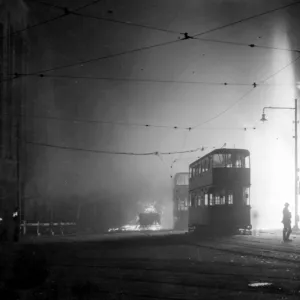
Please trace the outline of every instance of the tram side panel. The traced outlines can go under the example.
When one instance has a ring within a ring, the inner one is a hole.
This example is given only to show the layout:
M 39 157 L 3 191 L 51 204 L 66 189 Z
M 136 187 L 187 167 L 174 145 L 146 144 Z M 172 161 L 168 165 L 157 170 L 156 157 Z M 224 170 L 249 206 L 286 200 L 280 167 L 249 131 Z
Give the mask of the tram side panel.
M 240 229 L 245 229 L 251 227 L 250 212 L 250 206 L 244 205 L 239 206 L 237 205 L 215 205 L 210 207 L 212 211 L 210 220 L 212 225 L 217 229 L 233 229 L 231 230 Z
M 238 228 L 251 228 L 249 195 L 245 196 L 243 191 L 248 188 L 248 194 L 250 191 L 250 169 L 236 168 L 214 168 L 209 171 L 201 175 L 190 180 L 190 188 L 189 193 L 190 197 L 189 218 L 189 231 L 194 231 L 195 226 L 201 227 L 206 226 L 210 228 L 221 229 L 229 228 L 233 229 Z M 196 201 L 193 201 L 192 193 L 198 193 L 199 189 L 201 194 L 205 193 L 208 198 L 209 196 L 209 203 L 204 204 L 202 201 L 200 205 Z M 230 203 L 228 198 L 229 190 L 233 198 L 233 203 Z M 220 197 L 224 197 L 224 202 L 220 201 Z M 217 197 L 219 197 L 219 203 L 217 203 Z
M 188 186 L 177 186 L 175 187 L 174 196 L 174 225 L 175 229 L 184 230 L 186 230 L 188 226 Z
M 199 228 L 204 227 L 202 228 L 209 226 L 211 222 L 211 212 L 210 207 L 206 206 L 207 207 L 189 207 L 188 230 L 192 232 L 193 231 Z
M 211 183 L 216 186 L 236 187 L 241 186 L 250 186 L 250 169 L 248 168 L 213 168 L 212 170 Z M 201 184 L 203 184 L 203 181 L 201 181 Z
M 177 173 L 175 176 L 174 180 L 173 203 L 174 228 L 180 230 L 186 230 L 188 227 L 188 202 L 189 180 L 189 173 L 184 172 L 186 173 Z

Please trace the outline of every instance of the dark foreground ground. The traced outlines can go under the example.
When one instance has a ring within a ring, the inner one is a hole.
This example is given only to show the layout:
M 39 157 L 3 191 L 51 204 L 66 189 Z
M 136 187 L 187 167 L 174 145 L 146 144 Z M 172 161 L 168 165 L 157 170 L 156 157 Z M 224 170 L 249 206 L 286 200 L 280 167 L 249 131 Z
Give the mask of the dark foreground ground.
M 200 240 L 181 233 L 160 233 L 144 234 L 140 233 L 132 234 L 114 234 L 98 236 L 59 238 L 37 238 L 25 241 L 16 247 L 25 249 L 34 245 L 35 252 L 45 256 L 45 261 L 41 261 L 35 264 L 47 267 L 48 273 L 44 276 L 42 271 L 37 277 L 41 278 L 40 285 L 18 294 L 27 299 L 273 299 L 300 299 L 300 236 L 293 236 L 293 242 L 286 244 L 281 243 L 280 235 L 264 233 L 257 237 L 251 236 L 237 236 L 229 238 L 221 238 L 217 240 Z M 24 272 L 27 281 L 32 282 L 30 266 L 26 265 L 21 269 L 29 269 Z M 251 287 L 253 283 L 266 283 L 270 285 L 262 287 Z M 7 288 L 6 295 L 0 295 L 0 299 L 9 299 L 8 294 L 13 292 Z M 18 290 L 16 286 L 11 285 L 10 289 Z

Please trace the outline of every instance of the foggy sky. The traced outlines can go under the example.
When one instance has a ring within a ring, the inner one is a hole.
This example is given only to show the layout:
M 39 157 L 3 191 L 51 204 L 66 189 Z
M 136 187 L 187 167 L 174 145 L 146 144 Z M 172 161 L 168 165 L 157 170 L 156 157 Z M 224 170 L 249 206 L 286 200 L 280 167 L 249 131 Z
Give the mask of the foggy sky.
M 292 115 L 272 113 L 269 124 L 262 126 L 259 121 L 263 107 L 269 105 L 293 105 L 293 98 L 284 98 L 281 87 L 263 86 L 257 88 L 240 103 L 218 118 L 191 132 L 170 129 L 106 124 L 88 124 L 54 120 L 36 119 L 29 121 L 28 140 L 56 145 L 79 148 L 134 152 L 171 151 L 208 147 L 205 153 L 163 156 L 162 160 L 156 156 L 122 156 L 70 151 L 27 145 L 33 156 L 32 171 L 27 190 L 27 194 L 38 193 L 49 199 L 60 199 L 74 196 L 99 198 L 114 197 L 137 201 L 165 200 L 171 202 L 172 175 L 179 171 L 188 172 L 188 165 L 193 159 L 183 159 L 199 156 L 226 143 L 227 147 L 248 148 L 257 161 L 253 162 L 252 187 L 264 180 L 261 150 L 270 151 L 268 139 L 277 138 L 286 139 L 288 155 L 293 155 L 292 141 Z M 32 77 L 28 81 L 27 109 L 29 114 L 54 117 L 190 127 L 203 122 L 217 115 L 239 99 L 251 86 L 221 86 L 193 84 L 115 81 L 111 80 L 58 79 Z M 239 83 L 258 83 L 286 65 L 296 55 L 282 51 L 247 47 L 194 40 L 186 40 L 173 44 L 47 73 L 49 75 L 63 75 L 171 80 Z M 72 15 L 31 30 L 28 34 L 34 43 L 31 47 L 29 73 L 57 66 L 121 52 L 145 46 L 178 39 L 180 35 L 84 18 Z M 153 26 L 178 32 L 186 32 L 193 35 L 294 1 L 220 1 L 216 0 L 194 1 L 131 1 L 104 1 L 80 12 L 88 14 Z M 296 17 L 300 10 L 298 5 L 202 36 L 206 38 L 284 48 L 300 48 L 298 34 L 300 25 Z M 31 14 L 41 12 L 41 19 L 61 14 L 58 10 L 30 4 Z M 255 192 L 251 200 L 256 204 L 269 197 L 271 186 Z M 269 82 L 285 82 L 291 69 L 286 69 Z M 76 6 L 88 2 L 82 1 L 51 1 L 60 5 Z M 289 41 L 289 45 L 274 44 L 278 35 Z M 171 163 L 177 158 L 181 159 L 170 169 Z M 244 131 L 245 126 L 258 129 Z M 298 61 L 292 69 L 300 67 Z

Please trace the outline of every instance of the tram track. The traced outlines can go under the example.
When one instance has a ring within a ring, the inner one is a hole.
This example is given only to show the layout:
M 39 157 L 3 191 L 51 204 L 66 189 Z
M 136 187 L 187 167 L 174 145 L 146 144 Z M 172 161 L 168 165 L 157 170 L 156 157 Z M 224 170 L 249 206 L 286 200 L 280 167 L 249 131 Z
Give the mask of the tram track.
M 280 261 L 281 262 L 290 263 L 294 264 L 296 261 L 295 259 L 291 259 L 284 257 L 280 257 L 272 255 L 267 255 L 265 254 L 266 250 L 262 250 L 255 253 L 248 251 L 244 251 L 244 249 L 250 250 L 246 247 L 235 247 L 235 249 L 231 249 L 224 247 L 216 247 L 207 245 L 199 244 L 192 244 L 195 246 L 201 248 L 229 253 L 232 254 L 241 255 L 256 258 L 262 258 L 270 260 Z M 278 253 L 279 252 L 275 250 L 271 251 L 276 252 Z M 286 252 L 281 252 L 282 255 Z M 272 252 L 270 251 L 268 249 L 268 252 Z M 228 243 L 227 245 L 224 246 L 228 246 Z M 253 250 L 255 249 L 250 249 Z
M 118 261 L 110 261 L 116 264 L 114 265 L 112 264 L 108 265 L 106 259 L 106 264 L 95 264 L 91 265 L 85 264 L 65 264 L 55 265 L 51 266 L 51 268 L 73 268 L 100 269 L 104 269 L 106 273 L 108 269 L 109 270 L 126 270 L 134 272 L 138 272 L 142 271 L 146 272 L 169 273 L 174 273 L 179 274 L 183 276 L 192 275 L 199 275 L 199 274 L 208 276 L 217 274 L 221 276 L 229 276 L 236 277 L 236 272 L 220 272 L 220 268 L 224 267 L 225 269 L 229 267 L 234 270 L 239 269 L 239 277 L 243 277 L 248 276 L 253 277 L 259 277 L 265 279 L 283 280 L 287 280 L 286 277 L 280 276 L 274 276 L 262 274 L 261 270 L 254 272 L 260 266 L 241 266 L 240 264 L 224 263 L 218 263 L 216 267 L 213 267 L 211 263 L 206 263 L 206 266 L 204 268 L 202 263 L 195 267 L 190 267 L 186 268 L 180 267 L 175 268 L 173 267 L 167 266 L 164 268 L 159 267 L 155 267 L 153 262 L 149 263 L 150 266 L 140 266 L 129 264 L 124 265 Z M 280 270 L 285 272 L 286 268 L 275 268 L 278 270 L 274 270 L 274 267 L 268 267 L 264 268 L 265 274 L 268 270 L 270 272 Z M 300 281 L 300 277 L 294 277 L 289 277 L 288 281 Z M 247 271 L 241 272 L 240 267 Z
M 299 279 L 285 278 L 281 276 L 270 276 L 260 274 L 262 273 L 251 274 L 252 270 L 247 274 L 236 273 L 220 272 L 220 263 L 215 269 L 210 271 L 199 268 L 193 270 L 189 268 L 182 271 L 178 267 L 176 270 L 167 268 L 152 268 L 150 264 L 147 266 L 143 264 L 137 265 L 125 265 L 113 260 L 109 263 L 115 262 L 115 266 L 109 265 L 107 260 L 104 265 L 67 265 L 53 266 L 51 271 L 64 271 L 64 276 L 60 276 L 71 283 L 79 276 L 87 279 L 90 278 L 97 286 L 102 285 L 106 286 L 111 282 L 122 282 L 122 285 L 134 284 L 137 289 L 145 288 L 150 285 L 155 289 L 153 285 L 163 285 L 164 289 L 175 288 L 179 289 L 186 288 L 194 290 L 197 289 L 217 290 L 231 292 L 258 293 L 248 288 L 249 282 L 259 280 L 271 282 L 278 288 L 271 291 L 266 291 L 266 293 L 273 294 L 279 294 L 294 295 L 298 293 L 299 287 Z M 227 266 L 223 266 L 225 270 Z M 216 271 L 218 267 L 219 272 Z
M 235 238 L 196 241 L 184 239 L 166 239 L 152 237 L 145 240 L 107 243 L 86 243 L 60 246 L 56 245 L 44 248 L 47 254 L 51 280 L 56 280 L 61 287 L 69 293 L 71 289 L 79 283 L 88 281 L 97 288 L 89 299 L 122 299 L 166 299 L 171 300 L 180 299 L 226 299 L 244 296 L 247 299 L 263 299 L 261 292 L 268 299 L 299 299 L 300 284 L 299 269 L 294 260 L 284 256 L 295 253 L 292 248 L 267 245 L 265 241 L 261 242 Z M 269 287 L 253 289 L 247 285 L 252 282 L 269 282 L 273 284 Z M 278 253 L 274 256 L 266 253 L 271 250 Z M 262 262 L 263 258 L 273 263 Z M 254 260 L 250 257 L 260 258 Z
M 168 292 L 164 292 L 163 288 L 156 292 L 157 294 L 153 294 L 148 291 L 144 293 L 134 292 L 126 290 L 113 291 L 106 289 L 96 289 L 96 292 L 89 294 L 88 300 L 99 299 L 99 294 L 102 294 L 101 299 L 118 299 L 126 300 L 137 299 L 142 300 L 146 299 L 169 300 L 178 300 L 187 299 L 185 300 L 203 299 L 209 295 L 209 299 L 215 300 L 224 299 L 234 299 L 242 297 L 245 299 L 281 299 L 298 300 L 300 296 L 291 293 L 287 294 L 270 292 L 265 291 L 261 292 L 250 290 L 239 290 L 235 291 L 229 290 L 222 290 L 214 288 L 197 287 L 197 290 L 192 291 L 187 289 L 183 292 L 174 294 L 174 290 L 171 296 Z M 103 298 L 102 295 L 109 296 L 104 298 Z
M 219 241 L 213 244 L 217 244 L 219 246 L 230 246 L 238 248 L 238 247 L 243 248 L 245 248 L 257 251 L 275 251 L 279 253 L 283 253 L 290 254 L 299 255 L 300 257 L 300 251 L 294 248 L 288 248 L 285 246 L 272 245 L 260 244 L 255 244 L 242 242 L 229 240 L 230 241 Z M 213 243 L 209 243 L 205 242 L 199 243 L 196 242 L 195 244 L 200 245 L 208 245 Z
M 239 255 L 245 255 L 250 257 L 259 258 L 257 257 L 266 259 L 279 261 L 287 263 L 295 263 L 295 261 L 300 261 L 300 251 L 294 247 L 290 244 L 280 245 L 276 244 L 270 245 L 266 244 L 266 241 L 250 241 L 240 240 L 237 238 L 233 238 L 229 239 L 222 239 L 218 241 L 216 239 L 214 242 L 208 241 L 203 241 L 199 242 L 191 240 L 187 243 L 199 248 L 224 252 Z

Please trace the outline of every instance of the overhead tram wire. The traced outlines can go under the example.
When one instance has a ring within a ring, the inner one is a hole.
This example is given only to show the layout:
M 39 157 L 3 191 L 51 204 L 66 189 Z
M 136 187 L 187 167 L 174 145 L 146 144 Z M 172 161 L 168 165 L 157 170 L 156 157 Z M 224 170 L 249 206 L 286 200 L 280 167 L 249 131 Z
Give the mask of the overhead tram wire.
M 113 54 L 98 57 L 78 62 L 60 66 L 47 69 L 31 73 L 25 74 L 23 76 L 33 75 L 37 75 L 43 73 L 51 72 L 53 71 L 60 70 L 73 67 L 80 65 L 86 64 L 99 61 L 117 57 L 122 56 L 127 54 L 136 53 L 141 51 L 148 50 L 155 48 L 173 44 L 176 43 L 182 40 L 170 40 L 172 41 L 167 41 L 162 43 L 158 43 L 153 45 L 146 46 L 125 51 Z
M 232 22 L 228 24 L 225 24 L 215 28 L 213 28 L 204 32 L 203 32 L 193 35 L 193 37 L 197 37 L 210 33 L 227 28 L 244 22 L 267 15 L 268 14 L 276 12 L 290 7 L 300 4 L 300 1 L 296 1 L 279 7 L 254 15 L 253 15 L 249 17 L 243 18 L 237 21 Z
M 9 35 L 1 36 L 0 39 L 5 39 L 11 36 L 21 33 L 30 29 L 38 27 L 55 21 L 63 18 L 70 15 L 71 11 L 65 11 L 64 12 L 63 14 L 53 18 L 40 22 L 36 24 L 30 25 L 22 29 L 14 31 L 14 32 L 7 34 Z M 75 12 L 79 11 L 83 9 L 92 6 L 104 0 L 95 0 L 87 4 L 81 6 L 73 10 L 72 11 Z
M 108 18 L 90 15 L 85 14 L 83 13 L 79 13 L 75 11 L 70 11 L 70 14 L 72 14 L 80 17 L 92 19 L 114 23 L 126 25 L 130 26 L 143 28 L 153 30 L 169 33 L 176 34 L 180 34 L 180 32 L 166 29 L 163 29 L 158 27 L 141 24 L 129 21 L 124 21 Z M 46 3 L 41 1 L 35 0 L 30 0 L 40 4 L 55 8 L 56 9 L 64 11 L 66 10 L 66 7 L 54 4 Z
M 254 89 L 253 88 L 249 90 L 244 94 L 236 101 L 229 106 L 224 110 L 219 113 L 213 117 L 203 122 L 192 127 L 192 131 L 193 130 L 197 128 L 214 120 L 218 118 L 222 115 L 229 111 L 231 109 L 239 103 L 251 93 L 252 93 Z
M 219 82 L 197 81 L 170 80 L 156 79 L 131 78 L 111 77 L 105 77 L 83 76 L 61 75 L 49 75 L 41 73 L 42 74 L 38 74 L 30 75 L 31 76 L 35 76 L 43 78 L 49 78 L 66 79 L 75 80 L 73 79 L 92 80 L 115 81 L 124 81 L 135 82 L 164 83 L 168 83 L 173 84 L 171 83 L 180 84 L 190 84 L 201 85 L 224 86 L 252 86 L 257 83 L 247 83 Z M 17 74 L 17 76 L 25 76 L 28 74 Z
M 119 122 L 99 120 L 80 119 L 66 118 L 57 117 L 49 116 L 43 116 L 31 115 L 25 114 L 27 115 L 13 115 L 16 116 L 26 116 L 26 118 L 33 119 L 40 119 L 57 121 L 66 122 L 78 123 L 89 124 L 104 124 L 120 126 L 131 126 L 149 128 L 159 128 L 178 130 L 191 131 L 193 127 L 187 127 L 172 125 L 174 126 L 168 125 L 146 124 L 126 122 Z M 196 130 L 204 130 L 211 131 L 215 130 L 218 131 L 229 130 L 229 131 L 233 130 L 244 131 L 253 129 L 254 130 L 257 128 L 253 127 L 217 127 L 203 128 L 203 127 Z
M 64 65 L 59 66 L 43 70 L 27 74 L 25 75 L 36 75 L 42 73 L 50 72 L 64 69 L 80 65 L 94 62 L 117 57 L 124 55 L 138 52 L 148 50 L 159 47 L 161 47 L 173 44 L 187 40 L 213 32 L 219 30 L 253 19 L 277 11 L 290 7 L 294 5 L 300 4 L 300 1 L 299 1 L 283 6 L 258 14 L 248 17 L 239 20 L 234 22 L 213 28 L 191 36 L 186 33 L 181 33 L 185 36 L 176 40 L 173 40 L 142 47 L 129 50 L 109 55 L 97 57 L 82 61 L 70 64 Z M 14 79 L 16 78 L 11 78 Z
M 293 52 L 300 52 L 300 50 L 294 49 L 283 48 L 268 46 L 253 44 L 249 44 L 230 41 L 226 41 L 215 39 L 204 38 L 200 38 L 199 36 L 233 25 L 231 22 L 230 24 L 215 28 L 216 29 L 209 30 L 205 32 L 194 35 L 191 38 L 206 42 L 210 42 L 217 43 L 254 48 L 254 47 L 259 48 L 273 50 Z M 114 19 L 95 16 L 82 13 L 74 12 L 70 12 L 71 14 L 82 17 L 87 18 L 96 19 L 102 21 L 104 21 L 132 26 L 137 27 L 164 32 L 174 34 L 184 35 L 184 33 L 172 30 L 160 28 L 153 26 L 146 25 L 133 22 L 129 21 L 123 21 Z M 65 7 L 51 4 L 38 1 L 38 3 L 53 7 L 60 10 L 65 10 Z M 282 7 L 254 16 L 248 18 L 252 18 L 259 16 L 285 8 L 291 5 Z M 297 3 L 293 3 L 293 5 Z M 237 21 L 237 23 L 239 22 L 241 21 Z M 32 0 L 30 1 L 36 1 Z
M 218 114 L 211 118 L 207 120 L 202 123 L 196 125 L 192 127 L 192 130 L 210 122 L 218 118 L 222 115 L 228 112 L 228 111 L 239 103 L 246 98 L 249 94 L 253 92 L 253 90 L 260 84 L 256 85 L 250 90 L 249 90 L 244 94 L 236 101 Z M 294 59 L 292 60 L 287 64 L 283 67 L 278 70 L 266 78 L 260 81 L 264 83 L 274 77 L 281 72 L 296 62 L 300 59 L 300 55 L 299 55 Z
M 286 65 L 274 73 L 272 74 L 268 77 L 261 81 L 262 84 L 263 82 L 263 84 L 267 81 L 274 77 L 281 72 L 287 68 L 295 63 L 300 59 L 300 55 L 299 54 L 296 58 L 291 61 Z
M 182 158 L 183 153 L 180 153 L 178 157 L 172 161 L 171 165 L 169 166 L 171 170 L 170 171 L 171 175 L 170 176 L 172 179 L 174 174 L 173 168 L 174 164 Z M 185 132 L 184 138 L 183 140 L 183 144 L 181 148 L 184 149 L 186 146 L 190 132 L 189 130 L 189 132 Z
M 238 46 L 245 47 L 255 48 L 268 50 L 272 50 L 289 52 L 293 52 L 300 53 L 300 50 L 298 49 L 283 48 L 270 46 L 264 45 L 242 43 L 241 42 L 227 41 L 222 40 L 205 38 L 194 37 L 192 38 L 200 41 L 222 44 Z
M 158 128 L 162 128 L 180 130 L 184 130 L 188 131 L 191 130 L 191 127 L 172 126 L 164 125 L 144 124 L 135 123 L 127 122 L 117 122 L 109 121 L 97 120 L 77 119 L 72 119 L 55 117 L 47 116 L 31 116 L 26 115 L 27 118 L 44 119 L 51 120 L 64 121 L 76 123 L 81 123 L 102 124 L 107 124 L 123 126 L 132 126 L 143 127 L 152 128 L 150 127 Z
M 228 86 L 250 86 L 254 87 L 261 86 L 297 86 L 297 84 L 267 84 L 263 82 L 259 83 L 255 82 L 251 83 L 235 82 L 221 82 L 199 81 L 194 81 L 174 80 L 152 79 L 143 78 L 109 77 L 86 76 L 60 75 L 50 75 L 41 73 L 41 74 L 28 75 L 28 74 L 17 73 L 13 76 L 19 77 L 20 76 L 34 76 L 42 78 L 46 78 L 65 79 L 74 80 L 76 79 L 96 81 L 96 80 L 103 81 L 107 81 L 142 82 L 148 83 L 177 84 L 186 84 L 195 85 Z M 10 80 L 7 77 L 6 80 Z
M 82 152 L 86 152 L 102 154 L 122 155 L 135 156 L 152 156 L 167 155 L 171 155 L 183 153 L 192 153 L 200 151 L 203 147 L 193 149 L 189 150 L 179 151 L 172 151 L 166 152 L 162 151 L 162 152 L 158 151 L 146 152 L 124 152 L 118 151 L 100 150 L 96 150 L 81 148 L 70 147 L 66 146 L 62 146 L 45 143 L 41 143 L 32 141 L 25 141 L 26 144 L 29 144 L 43 147 L 59 149 L 64 150 L 69 150 Z

